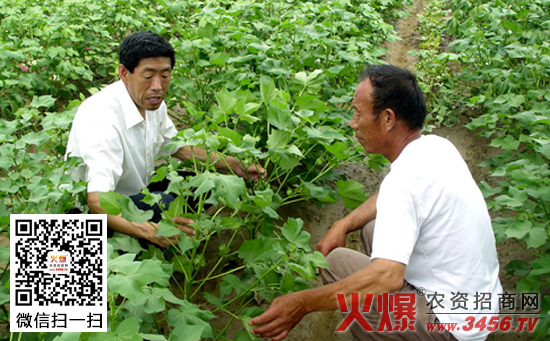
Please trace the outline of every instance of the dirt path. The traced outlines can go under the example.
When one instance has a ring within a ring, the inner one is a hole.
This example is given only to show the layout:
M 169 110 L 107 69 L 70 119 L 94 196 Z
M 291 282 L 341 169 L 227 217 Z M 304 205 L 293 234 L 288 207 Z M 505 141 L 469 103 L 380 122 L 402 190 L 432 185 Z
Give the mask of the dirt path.
M 418 15 L 422 14 L 425 6 L 424 0 L 414 0 L 413 6 L 410 10 L 410 15 L 398 21 L 396 27 L 397 35 L 401 40 L 386 43 L 385 47 L 389 50 L 386 56 L 386 61 L 390 64 L 410 70 L 414 70 L 414 64 L 417 60 L 417 56 L 411 56 L 408 52 L 417 48 L 418 44 L 418 33 L 414 30 L 418 25 Z

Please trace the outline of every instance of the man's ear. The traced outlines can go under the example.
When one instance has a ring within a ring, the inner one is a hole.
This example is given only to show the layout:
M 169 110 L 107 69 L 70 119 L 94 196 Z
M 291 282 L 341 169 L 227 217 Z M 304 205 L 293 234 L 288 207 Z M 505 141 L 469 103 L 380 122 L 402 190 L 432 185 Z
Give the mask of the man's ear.
M 384 121 L 384 126 L 385 124 L 386 131 L 390 131 L 395 127 L 397 123 L 397 119 L 395 114 L 393 110 L 390 108 L 385 108 L 381 114 Z
M 119 77 L 123 82 L 124 84 L 128 84 L 128 76 L 130 72 L 129 72 L 123 64 L 119 64 L 117 69 Z

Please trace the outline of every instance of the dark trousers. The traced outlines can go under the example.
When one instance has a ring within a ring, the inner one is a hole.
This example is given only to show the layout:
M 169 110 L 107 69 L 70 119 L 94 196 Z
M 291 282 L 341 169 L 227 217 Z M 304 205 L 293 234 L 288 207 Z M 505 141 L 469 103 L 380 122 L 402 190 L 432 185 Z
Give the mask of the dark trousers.
M 150 183 L 147 187 L 150 193 L 159 194 L 162 196 L 162 202 L 166 211 L 169 207 L 170 203 L 177 197 L 176 195 L 164 192 L 168 187 L 171 181 L 165 178 L 164 180 L 158 182 Z M 157 204 L 151 205 L 142 202 L 142 200 L 146 195 L 139 193 L 138 194 L 130 196 L 130 198 L 134 203 L 138 209 L 146 211 L 147 210 L 152 210 L 154 214 L 150 222 L 158 223 L 162 218 L 161 214 L 163 210 Z M 193 197 L 188 197 L 187 199 L 188 205 L 194 209 L 198 206 L 198 201 Z M 178 174 L 183 177 L 195 175 L 195 173 L 186 171 L 178 171 Z M 109 237 L 112 237 L 114 231 L 112 229 L 108 229 L 109 233 Z M 205 206 L 206 208 L 212 205 Z
M 150 183 L 147 187 L 150 193 L 159 194 L 162 196 L 162 201 L 164 205 L 164 209 L 168 210 L 170 203 L 178 196 L 164 192 L 168 187 L 171 181 L 166 178 L 158 182 Z M 157 223 L 162 219 L 161 215 L 162 211 L 160 207 L 156 204 L 151 206 L 141 201 L 146 195 L 139 193 L 130 197 L 139 210 L 152 210 L 154 213 L 153 218 L 149 221 Z M 199 202 L 192 197 L 188 197 L 188 203 L 192 208 L 196 208 Z M 196 173 L 186 171 L 178 171 L 178 175 L 183 177 L 192 176 Z
M 151 222 L 158 223 L 162 219 L 161 215 L 162 211 L 158 204 L 150 205 L 143 202 L 142 203 L 142 199 L 146 196 L 140 193 L 135 195 L 130 196 L 130 198 L 134 203 L 137 207 L 139 209 L 144 211 L 151 210 L 154 212 L 152 219 L 150 219 Z M 163 193 L 163 191 L 150 191 L 151 193 L 156 194 L 160 194 L 162 197 L 161 201 L 164 205 L 164 209 L 168 209 L 170 204 L 175 198 L 172 194 Z
M 162 196 L 162 200 L 165 209 L 168 209 L 170 204 L 177 196 L 163 192 L 168 188 L 170 181 L 166 178 L 160 182 L 150 183 L 147 187 L 150 193 L 160 194 Z M 160 207 L 156 204 L 151 206 L 141 201 L 146 195 L 140 193 L 135 195 L 130 196 L 130 198 L 134 203 L 138 209 L 146 211 L 147 210 L 151 210 L 155 213 L 150 221 L 157 223 L 162 219 L 161 215 L 162 211 Z M 188 197 L 187 199 L 188 205 L 194 209 L 196 209 L 198 205 L 198 201 L 193 197 Z M 80 214 L 83 212 L 78 208 L 73 208 L 64 213 L 67 214 Z M 178 174 L 183 177 L 195 175 L 195 172 L 182 171 L 178 171 Z M 114 232 L 111 228 L 107 228 L 109 238 L 113 236 Z M 143 247 L 147 248 L 145 241 L 139 240 Z M 206 209 L 211 206 L 211 203 L 203 206 Z

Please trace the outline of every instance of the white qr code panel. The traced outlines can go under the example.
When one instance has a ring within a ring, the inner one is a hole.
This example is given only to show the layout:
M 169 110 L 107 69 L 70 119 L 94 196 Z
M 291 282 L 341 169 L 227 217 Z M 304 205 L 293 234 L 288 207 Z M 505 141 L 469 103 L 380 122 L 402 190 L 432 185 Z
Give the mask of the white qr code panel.
M 107 258 L 106 246 L 107 234 L 106 215 L 71 214 L 67 215 L 55 214 L 24 214 L 10 216 L 10 332 L 97 332 L 106 331 L 107 296 Z

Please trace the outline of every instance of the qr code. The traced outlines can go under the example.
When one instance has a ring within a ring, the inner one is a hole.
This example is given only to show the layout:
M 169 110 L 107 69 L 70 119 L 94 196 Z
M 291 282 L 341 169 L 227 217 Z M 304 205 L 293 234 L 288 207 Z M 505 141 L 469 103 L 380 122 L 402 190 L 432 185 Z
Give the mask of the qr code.
M 106 314 L 107 310 L 106 295 L 106 215 L 69 215 L 27 214 L 27 215 L 10 215 L 10 267 L 11 271 L 10 290 L 10 331 L 16 331 L 106 331 Z

